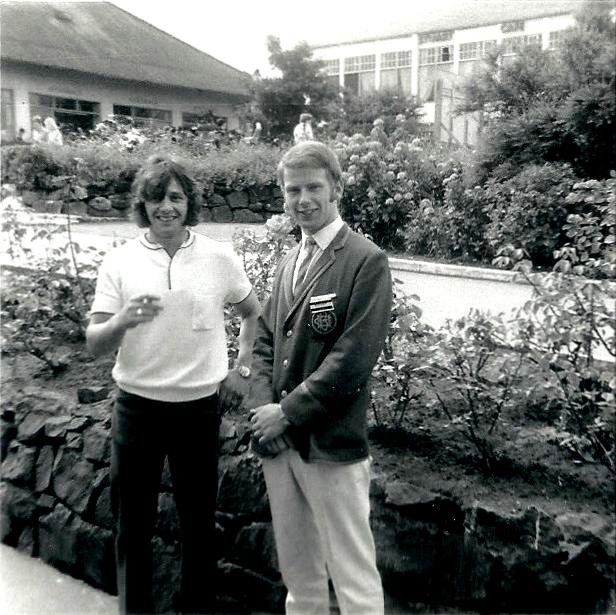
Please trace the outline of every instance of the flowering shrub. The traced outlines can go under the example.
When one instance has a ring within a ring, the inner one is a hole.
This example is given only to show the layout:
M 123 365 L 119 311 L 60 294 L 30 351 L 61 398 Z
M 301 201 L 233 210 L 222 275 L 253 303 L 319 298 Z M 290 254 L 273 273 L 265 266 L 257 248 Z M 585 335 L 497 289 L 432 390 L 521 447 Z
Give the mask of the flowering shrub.
M 458 430 L 478 452 L 481 466 L 489 473 L 493 473 L 500 456 L 499 445 L 505 437 L 507 417 L 512 415 L 519 402 L 519 389 L 524 366 L 525 354 L 507 346 L 508 325 L 501 316 L 488 315 L 472 309 L 468 315 L 454 322 L 448 321 L 425 349 L 426 363 L 424 369 L 418 371 L 418 377 L 427 382 L 429 393 L 429 406 L 441 411 L 448 419 L 450 427 Z
M 272 216 L 264 225 L 264 234 L 253 230 L 242 230 L 235 233 L 233 237 L 234 249 L 242 259 L 244 268 L 256 294 L 261 304 L 265 302 L 271 291 L 274 276 L 278 265 L 283 256 L 297 243 L 292 233 L 293 227 L 290 218 L 285 214 Z M 238 353 L 238 338 L 240 319 L 228 306 L 225 310 L 225 316 L 230 362 L 232 365 Z
M 13 200 L 12 206 L 5 203 L 2 213 L 2 229 L 6 252 L 18 266 L 26 263 L 30 271 L 23 269 L 5 273 L 1 306 L 3 345 L 5 349 L 24 350 L 43 361 L 54 375 L 60 372 L 68 366 L 67 359 L 58 350 L 60 341 L 84 339 L 88 313 L 94 294 L 96 274 L 104 253 L 92 248 L 82 248 L 72 237 L 70 215 L 66 214 L 66 224 L 39 223 L 33 214 Z
M 413 254 L 452 260 L 461 260 L 465 262 L 484 261 L 491 255 L 491 248 L 486 239 L 486 225 L 488 221 L 486 211 L 485 194 L 481 187 L 467 188 L 464 169 L 459 166 L 447 169 L 452 173 L 443 179 L 444 194 L 441 201 L 425 198 L 420 201 L 418 213 L 414 219 L 410 220 L 403 233 L 405 249 Z
M 435 157 L 426 153 L 417 138 L 411 142 L 401 141 L 396 142 L 386 134 L 380 122 L 377 120 L 369 138 L 358 134 L 351 137 L 340 136 L 332 145 L 341 163 L 345 177 L 345 188 L 341 203 L 341 214 L 351 227 L 369 236 L 381 247 L 389 249 L 401 249 L 404 245 L 404 230 L 407 224 L 419 224 L 420 204 L 423 199 L 442 202 L 444 190 L 443 180 L 451 174 L 455 164 L 453 160 L 438 164 Z
M 563 229 L 570 241 L 555 252 L 555 258 L 559 259 L 556 269 L 565 273 L 571 269 L 576 274 L 601 278 L 616 279 L 616 172 L 612 170 L 610 179 L 601 181 L 591 180 L 575 184 L 566 199 L 567 204 L 576 207 L 577 212 L 569 215 Z
M 563 227 L 572 206 L 565 200 L 576 180 L 569 165 L 546 164 L 541 166 L 537 165 L 530 165 L 507 181 L 488 180 L 484 189 L 484 199 L 489 219 L 487 230 L 488 239 L 495 253 L 506 244 L 512 244 L 525 250 L 529 257 L 536 266 L 550 266 L 554 263 L 553 252 L 564 243 Z
M 251 282 L 259 300 L 262 302 L 266 300 L 271 290 L 276 269 L 281 259 L 297 243 L 292 234 L 293 225 L 289 217 L 285 214 L 272 216 L 264 225 L 265 233 L 260 233 L 246 229 L 236 232 L 233 237 L 234 248 L 243 260 L 244 268 Z
M 616 286 L 612 279 L 590 280 L 578 274 L 587 272 L 611 270 L 613 262 L 596 259 L 593 251 L 578 250 L 574 248 L 560 250 L 554 272 L 547 274 L 533 273 L 531 264 L 523 250 L 510 245 L 500 251 L 495 263 L 501 266 L 513 266 L 534 291 L 533 297 L 517 312 L 514 324 L 519 346 L 523 348 L 532 367 L 529 371 L 527 396 L 555 411 L 565 436 L 562 442 L 580 458 L 597 460 L 616 473 L 616 400 L 614 394 L 616 387 Z M 577 236 L 584 248 L 586 245 L 586 233 Z M 594 184 L 585 188 L 598 189 Z M 581 184 L 575 190 L 585 190 Z M 606 240 L 612 235 L 605 233 Z
M 371 392 L 371 407 L 375 428 L 385 430 L 404 431 L 407 413 L 421 405 L 425 396 L 425 388 L 417 377 L 416 373 L 424 359 L 425 340 L 433 334 L 432 329 L 421 321 L 421 309 L 417 304 L 420 300 L 419 296 L 405 294 L 398 280 L 394 280 L 393 295 L 392 316 L 384 350 L 377 362 L 373 371 L 373 388 Z

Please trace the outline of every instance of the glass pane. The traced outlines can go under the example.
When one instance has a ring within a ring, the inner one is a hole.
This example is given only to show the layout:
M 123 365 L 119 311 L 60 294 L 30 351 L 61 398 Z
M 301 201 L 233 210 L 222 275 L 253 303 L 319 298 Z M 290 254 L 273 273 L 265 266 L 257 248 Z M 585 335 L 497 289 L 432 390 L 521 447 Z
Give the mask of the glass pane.
M 131 115 L 131 106 L 117 105 L 113 104 L 113 113 L 116 115 L 121 115 L 130 117 Z
M 80 110 L 84 112 L 91 113 L 98 113 L 99 107 L 99 103 L 88 101 L 78 101 Z
M 380 89 L 383 90 L 398 91 L 398 72 L 395 68 L 381 71 L 380 76 Z
M 60 98 L 56 98 L 56 107 L 62 109 L 77 110 L 77 101 L 73 99 Z
M 30 102 L 34 102 L 34 104 L 39 106 L 52 108 L 53 104 L 53 97 L 45 95 L 33 94 Z
M 372 72 L 365 72 L 360 74 L 359 87 L 359 91 L 360 95 L 365 94 L 371 92 L 375 90 L 375 75 L 374 71 Z

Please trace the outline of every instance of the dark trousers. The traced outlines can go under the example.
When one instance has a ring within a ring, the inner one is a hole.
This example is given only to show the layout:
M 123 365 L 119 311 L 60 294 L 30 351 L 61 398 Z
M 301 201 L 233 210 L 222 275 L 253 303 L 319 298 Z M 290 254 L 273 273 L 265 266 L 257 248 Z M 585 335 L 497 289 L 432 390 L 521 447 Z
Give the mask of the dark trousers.
M 180 597 L 180 610 L 186 613 L 209 613 L 215 593 L 216 558 L 215 545 L 215 513 L 218 478 L 218 435 L 220 422 L 216 395 L 188 402 L 172 403 L 156 401 L 119 391 L 113 414 L 113 440 L 111 470 L 112 504 L 117 524 L 116 545 L 117 582 L 121 615 L 153 612 L 152 587 L 152 539 L 157 518 L 158 496 L 164 459 L 168 458 L 181 534 L 182 557 Z

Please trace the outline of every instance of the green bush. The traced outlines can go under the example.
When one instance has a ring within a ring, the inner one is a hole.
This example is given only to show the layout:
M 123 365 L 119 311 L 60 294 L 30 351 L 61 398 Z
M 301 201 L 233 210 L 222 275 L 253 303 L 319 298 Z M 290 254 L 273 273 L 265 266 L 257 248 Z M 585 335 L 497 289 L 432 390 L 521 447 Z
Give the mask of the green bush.
M 503 181 L 492 179 L 486 183 L 483 198 L 489 220 L 487 227 L 487 238 L 495 254 L 502 247 L 508 244 L 512 244 L 524 250 L 536 266 L 551 266 L 554 262 L 553 252 L 565 243 L 563 227 L 572 208 L 566 199 L 576 180 L 569 165 L 530 165 L 510 179 Z
M 209 143 L 187 145 L 170 132 L 133 130 L 131 140 L 127 140 L 126 134 L 119 129 L 115 133 L 106 131 L 104 138 L 96 135 L 71 141 L 61 147 L 33 146 L 11 146 L 2 148 L 3 182 L 14 184 L 20 191 L 29 190 L 50 191 L 55 188 L 54 179 L 63 177 L 88 190 L 89 196 L 128 192 L 136 172 L 152 154 L 167 155 L 181 160 L 202 188 L 206 196 L 211 194 L 216 186 L 231 190 L 258 185 L 269 185 L 275 183 L 275 170 L 282 153 L 280 148 L 263 144 L 253 145 L 237 142 L 216 147 Z
M 563 229 L 569 241 L 554 253 L 558 260 L 556 269 L 565 273 L 572 269 L 574 273 L 594 278 L 616 279 L 616 171 L 611 171 L 611 178 L 603 181 L 593 180 L 577 183 L 573 186 L 573 190 L 566 198 L 567 203 L 576 208 L 576 212 L 569 215 Z
M 425 199 L 435 202 L 442 202 L 445 192 L 444 180 L 450 176 L 458 163 L 451 157 L 444 162 L 421 146 L 419 139 L 415 139 L 411 143 L 388 136 L 377 119 L 369 137 L 358 134 L 351 137 L 341 136 L 331 144 L 338 156 L 346 179 L 344 192 L 341 201 L 341 215 L 352 228 L 367 235 L 383 248 L 398 250 L 404 248 L 405 240 L 404 232 L 407 224 L 422 224 L 420 203 Z M 414 253 L 425 253 L 419 241 L 415 246 L 419 251 Z
M 465 169 L 459 166 L 450 168 L 451 175 L 442 180 L 444 191 L 442 201 L 427 199 L 420 200 L 418 212 L 409 222 L 403 232 L 405 249 L 411 254 L 428 256 L 441 259 L 468 262 L 484 262 L 490 258 L 492 250 L 486 238 L 487 213 L 485 192 L 477 186 L 473 188 L 466 188 Z
M 53 374 L 60 373 L 69 364 L 59 348 L 64 341 L 77 341 L 85 339 L 88 314 L 94 295 L 96 274 L 104 253 L 92 248 L 84 248 L 72 237 L 70 216 L 66 215 L 66 224 L 37 223 L 35 214 L 24 210 L 16 210 L 5 205 L 2 214 L 2 229 L 7 253 L 19 267 L 25 263 L 31 270 L 8 271 L 3 277 L 3 288 L 1 305 L 3 350 L 24 350 L 44 362 Z

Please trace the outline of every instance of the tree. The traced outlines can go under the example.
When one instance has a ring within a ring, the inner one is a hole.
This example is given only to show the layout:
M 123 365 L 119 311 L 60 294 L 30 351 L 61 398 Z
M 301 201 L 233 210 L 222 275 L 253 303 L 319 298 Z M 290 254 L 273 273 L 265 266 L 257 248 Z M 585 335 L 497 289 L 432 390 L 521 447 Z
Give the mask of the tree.
M 482 70 L 469 78 L 464 86 L 466 99 L 459 109 L 463 112 L 482 110 L 488 124 L 480 151 L 479 167 L 487 174 L 498 173 L 512 176 L 528 163 L 569 162 L 579 176 L 606 178 L 616 161 L 616 35 L 614 27 L 614 3 L 586 0 L 576 18 L 576 24 L 567 31 L 562 46 L 558 51 L 529 48 L 523 50 L 513 59 L 504 57 L 501 48 L 488 56 Z M 504 164 L 507 170 L 495 171 Z
M 369 135 L 373 127 L 376 118 L 383 120 L 383 129 L 388 135 L 392 135 L 396 130 L 403 130 L 406 135 L 417 134 L 418 130 L 418 110 L 420 105 L 410 98 L 390 90 L 380 90 L 360 97 L 345 90 L 343 97 L 338 102 L 338 112 L 329 124 L 328 131 L 334 137 L 339 131 L 349 135 L 358 133 Z
M 317 120 L 329 117 L 338 98 L 338 88 L 329 81 L 323 70 L 324 65 L 322 61 L 313 59 L 311 50 L 306 42 L 300 43 L 290 50 L 282 50 L 279 37 L 268 36 L 267 43 L 270 64 L 281 72 L 281 77 L 254 80 L 252 87 L 254 101 L 265 122 L 271 137 L 290 137 L 301 112 L 310 112 Z

